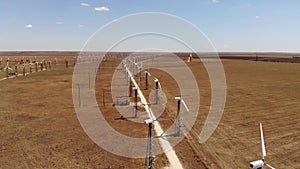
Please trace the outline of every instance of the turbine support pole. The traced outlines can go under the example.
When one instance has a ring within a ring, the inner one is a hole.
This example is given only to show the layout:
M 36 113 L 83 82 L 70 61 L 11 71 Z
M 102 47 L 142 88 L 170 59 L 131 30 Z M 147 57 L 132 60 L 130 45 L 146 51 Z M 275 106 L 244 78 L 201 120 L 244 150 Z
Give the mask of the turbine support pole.
M 27 75 L 26 74 L 25 65 L 23 65 L 23 76 Z
M 147 169 L 153 169 L 153 163 L 154 159 L 153 154 L 153 130 L 154 126 L 153 123 L 149 123 L 148 126 L 148 140 L 149 138 L 148 145 L 148 164 Z
M 130 77 L 129 79 L 129 97 L 133 96 L 132 95 L 132 81 Z
M 134 117 L 137 118 L 138 108 L 138 104 L 137 99 L 138 101 L 137 96 L 137 90 L 138 90 L 135 86 L 133 89 L 135 92 L 134 91 L 135 95 L 135 106 L 134 113 Z
M 41 61 L 40 65 L 40 67 L 41 65 L 40 70 L 43 71 L 43 63 Z
M 155 79 L 156 91 L 156 95 L 155 104 L 158 104 L 158 88 L 159 84 L 157 83 L 159 83 L 158 79 Z
M 15 76 L 18 77 L 18 67 L 19 66 L 15 65 Z
M 145 89 L 148 90 L 148 72 L 146 72 L 145 75 L 146 76 L 145 79 L 146 86 Z
M 181 122 L 182 124 L 180 112 L 181 106 L 181 98 L 180 98 L 178 99 L 177 100 L 177 111 L 176 126 L 176 136 L 180 137 L 181 135 L 181 127 L 182 126 Z
M 7 80 L 9 76 L 9 70 L 10 69 L 6 68 L 6 76 Z

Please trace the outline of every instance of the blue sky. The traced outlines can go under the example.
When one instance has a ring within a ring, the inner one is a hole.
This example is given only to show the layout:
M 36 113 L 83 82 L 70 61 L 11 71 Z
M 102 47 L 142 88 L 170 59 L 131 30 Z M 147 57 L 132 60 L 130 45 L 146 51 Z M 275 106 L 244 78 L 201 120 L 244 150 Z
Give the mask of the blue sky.
M 101 27 L 112 21 L 124 16 L 140 12 L 159 12 L 168 13 L 183 18 L 198 27 L 210 40 L 218 51 L 253 51 L 258 52 L 271 51 L 300 52 L 300 1 L 296 0 L 239 0 L 170 0 L 133 0 L 129 1 L 121 0 L 74 0 L 70 1 L 56 0 L 0 0 L 0 51 L 29 50 L 80 50 L 91 35 Z

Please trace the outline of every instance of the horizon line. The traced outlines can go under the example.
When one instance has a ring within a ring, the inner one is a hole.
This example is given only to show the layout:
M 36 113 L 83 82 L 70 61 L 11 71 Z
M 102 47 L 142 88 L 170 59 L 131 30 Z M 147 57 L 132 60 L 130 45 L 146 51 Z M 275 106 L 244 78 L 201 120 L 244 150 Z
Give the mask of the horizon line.
M 296 55 L 300 55 L 300 51 L 259 51 L 224 51 L 206 52 L 199 52 L 181 51 L 164 52 L 150 51 L 143 52 L 127 51 L 111 51 L 107 52 L 103 51 L 89 51 L 71 50 L 26 50 L 22 51 L 20 50 L 12 51 L 14 50 L 1 51 L 0 49 L 0 54 L 9 53 L 51 53 L 79 53 L 83 52 L 100 53 L 209 53 L 228 54 L 281 54 Z

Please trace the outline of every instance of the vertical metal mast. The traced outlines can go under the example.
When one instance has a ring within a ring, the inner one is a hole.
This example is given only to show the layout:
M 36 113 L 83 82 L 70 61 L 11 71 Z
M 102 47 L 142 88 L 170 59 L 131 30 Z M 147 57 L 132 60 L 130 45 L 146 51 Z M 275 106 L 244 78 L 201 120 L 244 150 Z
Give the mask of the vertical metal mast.
M 155 79 L 156 89 L 156 95 L 155 104 L 158 104 L 158 83 L 159 83 L 158 79 Z
M 153 127 L 154 129 L 153 121 L 149 123 L 148 126 L 148 151 L 147 149 L 148 154 L 148 158 L 147 169 L 153 169 L 153 163 L 154 159 L 153 154 Z
M 145 74 L 146 78 L 145 76 L 145 81 L 146 85 L 145 89 L 148 90 L 148 72 L 146 70 Z
M 139 90 L 135 87 L 133 88 L 135 92 L 135 104 L 134 117 L 137 118 L 138 107 L 137 98 L 137 90 Z
M 182 133 L 181 129 L 182 125 L 181 110 L 181 101 L 188 113 L 189 111 L 189 109 L 184 100 L 182 97 L 175 97 L 175 100 L 177 100 L 177 110 L 176 125 L 176 131 L 175 135 L 179 137 L 181 137 Z
M 129 78 L 129 97 L 133 96 L 132 95 L 132 81 L 130 77 Z
M 25 64 L 23 64 L 23 76 L 25 76 L 26 75 Z
M 174 98 L 177 100 L 177 111 L 176 126 L 176 136 L 180 137 L 181 135 L 181 130 L 182 122 L 180 113 L 181 105 L 181 98 L 176 98 L 178 99 Z
M 15 67 L 15 75 L 17 78 L 18 74 L 18 64 L 16 64 Z

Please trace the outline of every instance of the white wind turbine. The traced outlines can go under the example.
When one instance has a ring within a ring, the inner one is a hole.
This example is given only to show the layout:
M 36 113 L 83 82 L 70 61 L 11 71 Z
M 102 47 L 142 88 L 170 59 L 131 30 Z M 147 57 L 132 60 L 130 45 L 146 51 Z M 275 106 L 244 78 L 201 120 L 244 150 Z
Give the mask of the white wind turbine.
M 182 125 L 181 110 L 181 104 L 182 102 L 184 106 L 188 113 L 189 111 L 189 109 L 184 100 L 182 97 L 175 97 L 175 101 L 176 100 L 178 101 L 177 108 L 176 126 L 176 131 L 175 135 L 179 137 L 181 137 L 181 129 Z
M 266 155 L 266 151 L 264 143 L 264 139 L 263 134 L 262 124 L 260 122 L 260 130 L 261 138 L 262 154 L 262 159 L 260 160 L 255 161 L 251 162 L 250 163 L 250 167 L 256 169 L 263 169 L 261 168 L 265 165 L 272 169 L 276 169 L 275 168 L 268 164 L 266 162 L 264 159 L 264 158 Z
M 11 70 L 13 69 L 9 67 L 9 60 L 8 60 L 5 68 L 4 68 L 6 71 L 6 76 L 8 79 L 9 75 L 9 70 L 13 71 Z

